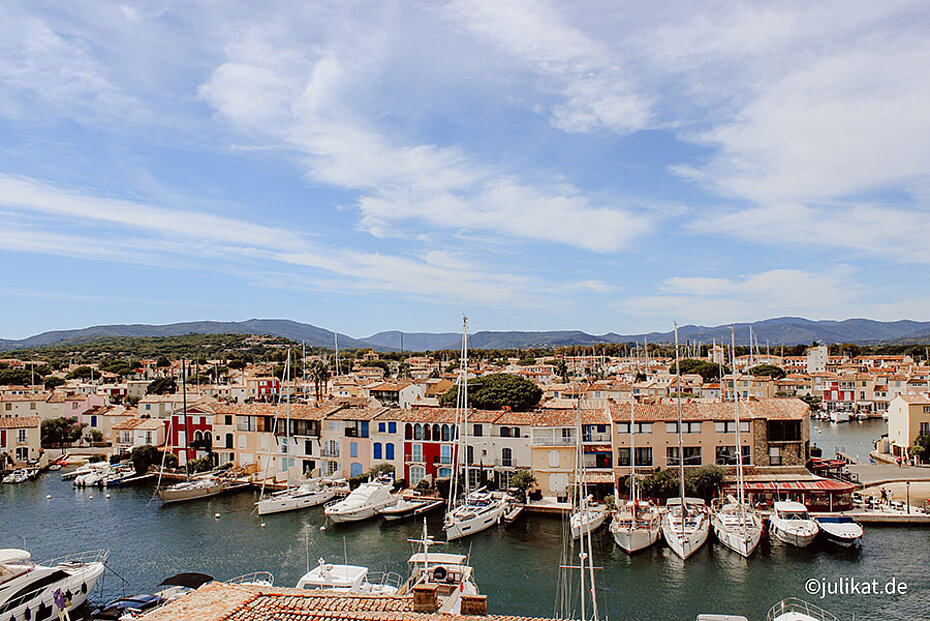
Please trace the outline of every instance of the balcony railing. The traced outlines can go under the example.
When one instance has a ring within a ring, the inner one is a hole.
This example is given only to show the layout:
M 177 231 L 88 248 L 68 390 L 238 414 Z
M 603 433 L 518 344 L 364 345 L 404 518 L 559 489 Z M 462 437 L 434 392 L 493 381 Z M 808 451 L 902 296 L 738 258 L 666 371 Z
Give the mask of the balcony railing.
M 611 434 L 608 432 L 599 433 L 595 432 L 593 433 L 584 433 L 582 436 L 583 442 L 588 443 L 607 443 L 611 442 Z
M 558 437 L 554 436 L 550 437 L 542 436 L 544 437 L 533 437 L 533 446 L 572 446 L 577 444 L 577 441 L 575 437 Z
M 337 458 L 341 455 L 339 450 L 331 450 L 325 448 L 321 450 L 320 456 L 326 458 Z

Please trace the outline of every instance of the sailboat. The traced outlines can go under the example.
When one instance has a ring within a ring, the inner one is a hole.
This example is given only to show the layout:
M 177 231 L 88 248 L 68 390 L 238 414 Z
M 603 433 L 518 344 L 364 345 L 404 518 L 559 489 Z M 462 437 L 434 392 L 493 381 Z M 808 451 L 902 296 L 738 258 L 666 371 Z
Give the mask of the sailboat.
M 678 409 L 679 463 L 679 485 L 680 497 L 667 499 L 667 507 L 662 524 L 663 536 L 673 552 L 683 559 L 687 559 L 706 542 L 709 532 L 709 522 L 706 505 L 703 500 L 694 498 L 685 498 L 685 484 L 681 397 L 680 382 L 680 365 L 677 323 L 675 325 L 676 383 L 679 388 L 677 398 Z
M 170 503 L 198 499 L 218 495 L 226 489 L 226 482 L 210 474 L 199 475 L 194 477 L 190 476 L 189 472 L 185 469 L 186 475 L 186 481 L 171 485 L 164 489 L 159 489 L 158 494 L 164 503 Z M 188 454 L 188 448 L 187 444 L 189 433 L 187 428 L 186 371 L 186 361 L 182 360 L 182 402 L 185 430 L 185 444 L 184 448 L 185 464 Z M 174 418 L 172 413 L 169 425 L 169 435 L 171 435 L 171 428 Z
M 636 473 L 634 417 L 635 413 L 635 400 L 631 394 L 630 409 L 630 500 L 616 512 L 610 525 L 610 531 L 616 544 L 627 553 L 631 554 L 647 548 L 656 542 L 661 530 L 661 514 L 658 508 L 648 501 L 640 501 L 638 497 L 638 490 L 636 480 Z M 615 493 L 615 499 L 620 497 Z
M 333 499 L 336 493 L 335 488 L 322 478 L 318 478 L 303 483 L 297 486 L 288 485 L 287 489 L 274 493 L 270 496 L 262 499 L 255 503 L 259 515 L 265 515 L 290 511 L 321 505 Z M 285 448 L 291 441 L 290 407 L 291 396 L 290 383 L 290 351 L 288 351 L 287 360 L 285 364 L 287 382 L 285 386 L 286 410 Z
M 467 429 L 468 407 L 467 393 L 468 349 L 468 318 L 463 316 L 463 335 L 461 355 L 461 363 L 459 371 L 456 411 L 456 424 L 458 428 L 459 445 L 456 452 L 456 466 L 453 470 L 448 506 L 443 528 L 449 541 L 468 536 L 492 527 L 500 522 L 508 506 L 507 501 L 492 494 L 483 488 L 470 492 L 470 469 L 467 454 L 468 440 Z M 459 459 L 464 462 L 464 498 L 459 502 L 457 496 Z
M 606 507 L 593 501 L 593 497 L 586 493 L 586 470 L 583 460 L 582 435 L 581 399 L 578 399 L 578 430 L 576 464 L 576 493 L 574 507 L 569 520 L 572 537 L 576 539 L 597 529 L 605 522 L 607 515 Z
M 737 475 L 738 491 L 737 498 L 730 497 L 719 499 L 713 508 L 712 521 L 715 535 L 722 544 L 744 557 L 751 555 L 761 540 L 763 529 L 763 522 L 758 513 L 746 503 L 740 430 L 739 399 L 735 372 L 733 376 L 734 390 L 735 446 L 737 465 Z M 735 369 L 735 331 L 731 326 L 731 353 Z

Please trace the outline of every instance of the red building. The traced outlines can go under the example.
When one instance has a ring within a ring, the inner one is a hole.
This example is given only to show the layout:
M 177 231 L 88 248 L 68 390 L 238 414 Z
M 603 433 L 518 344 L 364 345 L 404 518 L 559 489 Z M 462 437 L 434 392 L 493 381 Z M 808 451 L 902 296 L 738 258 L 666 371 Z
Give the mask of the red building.
M 164 420 L 167 443 L 170 451 L 178 457 L 180 464 L 186 463 L 181 456 L 187 447 L 187 461 L 205 456 L 212 448 L 213 436 L 213 422 L 215 414 L 212 408 L 200 404 L 188 406 L 186 417 L 182 407 L 175 410 L 170 417 Z

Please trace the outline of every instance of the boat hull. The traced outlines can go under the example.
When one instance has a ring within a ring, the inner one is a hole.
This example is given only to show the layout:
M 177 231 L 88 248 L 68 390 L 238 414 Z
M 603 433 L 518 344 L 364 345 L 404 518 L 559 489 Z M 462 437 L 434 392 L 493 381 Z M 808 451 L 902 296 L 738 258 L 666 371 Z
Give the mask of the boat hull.
M 683 559 L 687 559 L 703 546 L 709 536 L 709 524 L 706 515 L 701 515 L 694 529 L 682 529 L 674 524 L 668 512 L 662 526 L 663 535 L 669 546 L 676 555 Z
M 660 532 L 660 527 L 656 526 L 655 528 L 625 528 L 611 529 L 613 538 L 617 546 L 630 555 L 646 549 L 655 544 L 658 539 Z
M 577 539 L 601 527 L 607 518 L 607 512 L 602 510 L 589 510 L 585 516 L 581 512 L 573 513 L 570 518 L 570 525 L 572 537 Z
M 378 504 L 374 504 L 347 511 L 332 511 L 328 508 L 326 511 L 326 515 L 332 522 L 337 524 L 342 523 L 362 521 L 376 516 L 378 509 L 389 506 L 397 500 L 390 501 Z
M 279 498 L 271 497 L 256 503 L 257 511 L 259 515 L 266 515 L 291 511 L 318 506 L 332 500 L 335 496 L 335 490 L 322 490 L 320 492 L 293 497 Z
M 797 547 L 805 547 L 810 545 L 815 539 L 817 535 L 817 531 L 811 532 L 808 531 L 800 532 L 796 530 L 785 528 L 777 524 L 773 524 L 772 532 L 777 539 L 787 544 Z
M 158 491 L 159 495 L 164 503 L 182 502 L 215 496 L 221 494 L 224 490 L 224 486 L 221 482 L 217 484 L 198 488 L 188 489 L 176 489 L 168 488 Z
M 497 505 L 491 505 L 483 510 L 475 511 L 473 516 L 465 518 L 454 517 L 452 521 L 448 520 L 444 526 L 444 530 L 446 534 L 447 541 L 450 541 L 475 534 L 488 529 L 500 523 L 506 508 L 506 503 L 499 501 Z
M 53 596 L 59 588 L 64 595 L 71 594 L 68 610 L 72 610 L 84 604 L 89 595 L 104 572 L 105 567 L 103 562 L 90 563 L 83 567 L 67 569 L 69 576 L 40 588 L 38 592 L 26 594 L 22 603 L 6 610 L 0 616 L 0 621 L 5 621 L 25 619 L 27 610 L 31 619 L 50 619 L 57 618 L 57 609 Z

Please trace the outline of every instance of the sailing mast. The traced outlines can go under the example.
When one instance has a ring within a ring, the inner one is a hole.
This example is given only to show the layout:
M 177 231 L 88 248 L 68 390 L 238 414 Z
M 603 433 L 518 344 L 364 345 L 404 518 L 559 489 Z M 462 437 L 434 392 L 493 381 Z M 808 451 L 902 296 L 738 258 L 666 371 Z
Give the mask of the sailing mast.
M 338 378 L 340 374 L 338 352 L 339 354 L 338 345 L 338 332 L 334 332 L 334 345 L 335 365 L 335 369 L 336 377 Z
M 741 440 L 739 408 L 739 403 L 735 372 L 733 377 L 734 389 L 734 408 L 736 428 L 736 448 L 738 483 L 738 496 L 740 525 L 745 529 L 744 479 L 742 459 Z M 735 327 L 731 325 L 731 349 L 735 358 Z
M 186 383 L 187 383 L 186 368 L 186 360 L 182 358 L 182 404 L 184 424 L 184 462 L 183 466 L 185 467 L 186 480 L 190 481 L 190 474 L 187 465 L 189 458 L 189 453 L 188 449 L 189 441 L 189 424 L 187 414 Z
M 468 320 L 466 316 L 463 316 L 463 333 L 460 381 L 460 388 L 459 395 L 461 396 L 462 410 L 462 442 L 461 446 L 464 452 L 464 459 L 465 465 L 464 498 L 467 500 L 470 489 L 470 472 L 468 455 L 467 451 L 468 445 L 468 431 L 467 424 L 468 402 L 467 376 L 468 370 Z
M 682 523 L 684 526 L 684 520 L 688 515 L 689 511 L 685 499 L 685 495 L 683 443 L 683 432 L 681 394 L 681 379 L 677 321 L 674 325 L 675 339 L 675 348 L 676 368 L 677 394 L 678 431 L 679 441 L 679 483 L 681 503 L 682 519 Z
M 466 412 L 467 408 L 467 317 L 463 317 L 463 334 L 459 372 L 457 381 L 458 385 L 457 393 L 455 423 L 456 429 L 462 428 L 457 434 L 458 445 L 457 447 L 448 502 L 447 514 L 455 508 L 457 503 L 457 497 L 458 481 L 460 476 L 458 466 L 460 462 L 464 465 L 465 479 L 465 497 L 467 498 L 469 486 L 468 477 L 467 440 L 463 444 L 463 437 L 467 438 L 467 426 L 463 420 L 467 416 Z

